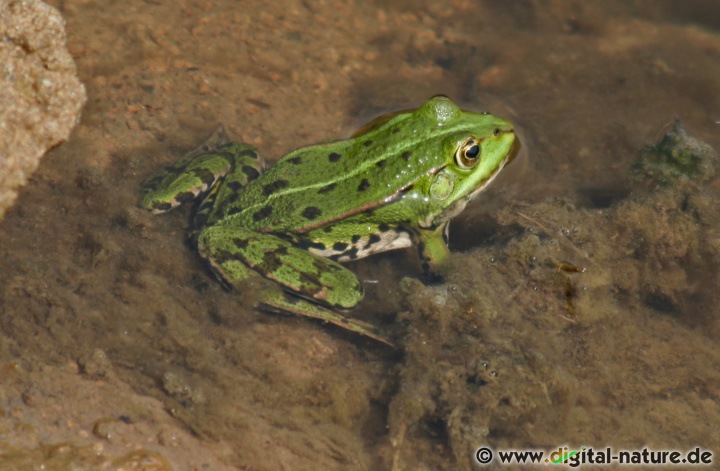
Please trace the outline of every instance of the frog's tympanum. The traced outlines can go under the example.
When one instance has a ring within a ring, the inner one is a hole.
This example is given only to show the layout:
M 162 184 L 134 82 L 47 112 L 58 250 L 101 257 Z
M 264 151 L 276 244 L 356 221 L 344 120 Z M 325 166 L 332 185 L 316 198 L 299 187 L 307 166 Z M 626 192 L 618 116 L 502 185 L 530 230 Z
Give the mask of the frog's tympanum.
M 358 259 L 377 253 L 417 245 L 424 270 L 433 274 L 447 257 L 446 232 L 449 221 L 460 213 L 474 196 L 485 189 L 515 153 L 518 145 L 512 124 L 489 114 L 463 111 L 445 96 L 434 97 L 417 109 L 378 118 L 349 139 L 313 145 L 290 152 L 265 172 L 255 147 L 241 143 L 229 143 L 209 153 L 189 157 L 163 170 L 145 184 L 141 206 L 155 213 L 163 213 L 183 203 L 200 198 L 193 222 L 193 238 L 198 250 L 221 280 L 232 286 L 259 275 L 274 282 L 262 295 L 259 307 L 316 318 L 388 343 L 373 326 L 346 316 L 342 311 L 355 307 L 363 297 L 363 286 L 352 272 L 338 263 Z

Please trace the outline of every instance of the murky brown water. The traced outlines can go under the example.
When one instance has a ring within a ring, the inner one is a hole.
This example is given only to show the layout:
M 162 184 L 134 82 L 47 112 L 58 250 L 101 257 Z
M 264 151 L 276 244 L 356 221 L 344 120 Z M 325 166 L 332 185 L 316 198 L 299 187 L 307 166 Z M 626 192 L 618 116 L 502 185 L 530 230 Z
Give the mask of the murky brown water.
M 658 185 L 630 170 L 642 147 L 657 140 L 676 116 L 691 135 L 720 149 L 720 9 L 715 2 L 568 2 L 345 2 L 148 2 L 67 1 L 52 2 L 66 17 L 70 47 L 90 96 L 80 124 L 69 142 L 50 153 L 0 227 L 0 451 L 15 463 L 93 466 L 93 452 L 126 458 L 125 462 L 188 469 L 426 469 L 470 469 L 478 446 L 554 449 L 558 446 L 704 448 L 720 453 L 720 365 L 717 278 L 720 250 L 717 180 Z M 140 184 L 152 172 L 198 144 L 221 122 L 236 137 L 260 147 L 270 161 L 301 145 L 345 136 L 378 113 L 412 107 L 441 92 L 470 109 L 489 110 L 514 122 L 520 130 L 524 154 L 452 225 L 453 271 L 444 285 L 427 287 L 401 277 L 420 275 L 414 251 L 374 257 L 353 265 L 369 292 L 357 315 L 380 325 L 398 340 L 397 352 L 308 320 L 262 314 L 249 308 L 248 294 L 224 291 L 185 242 L 188 212 L 152 217 L 135 208 Z M 583 273 L 558 271 L 561 261 L 588 269 Z

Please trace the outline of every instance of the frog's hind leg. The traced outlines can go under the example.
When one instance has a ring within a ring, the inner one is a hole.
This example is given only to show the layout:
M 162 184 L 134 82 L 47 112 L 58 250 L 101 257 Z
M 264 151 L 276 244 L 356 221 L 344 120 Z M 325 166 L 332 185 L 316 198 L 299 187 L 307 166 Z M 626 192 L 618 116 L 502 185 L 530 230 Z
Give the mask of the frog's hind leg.
M 345 316 L 341 313 L 307 301 L 298 297 L 279 290 L 271 292 L 264 292 L 265 299 L 259 303 L 258 307 L 265 310 L 278 313 L 289 313 L 301 316 L 317 319 L 360 334 L 378 341 L 392 347 L 396 346 L 381 335 L 378 329 L 371 324 Z
M 195 212 L 192 225 L 192 231 L 195 235 L 209 223 L 215 222 L 216 216 L 224 214 L 223 204 L 234 202 L 241 191 L 249 182 L 259 177 L 264 170 L 264 161 L 258 157 L 256 150 L 251 146 L 244 144 L 233 144 L 223 149 L 227 152 L 223 155 L 231 162 L 231 167 L 222 178 L 222 184 L 215 184 L 202 201 Z
M 322 320 L 391 345 L 389 341 L 383 338 L 373 326 L 346 316 L 334 309 L 351 309 L 359 303 L 363 296 L 362 285 L 352 272 L 335 262 L 312 254 L 274 235 L 259 233 L 239 226 L 218 225 L 208 227 L 201 231 L 197 240 L 198 251 L 209 263 L 218 276 L 230 285 L 238 285 L 253 275 L 260 275 L 278 284 L 264 291 L 257 307 L 277 312 L 284 312 Z M 281 287 L 290 293 L 282 292 Z
M 251 146 L 240 143 L 228 143 L 212 151 L 198 155 L 193 153 L 174 164 L 166 167 L 145 182 L 140 206 L 156 214 L 166 212 L 184 203 L 192 201 L 204 193 L 234 168 L 238 160 L 244 161 L 248 160 L 257 161 L 257 151 Z

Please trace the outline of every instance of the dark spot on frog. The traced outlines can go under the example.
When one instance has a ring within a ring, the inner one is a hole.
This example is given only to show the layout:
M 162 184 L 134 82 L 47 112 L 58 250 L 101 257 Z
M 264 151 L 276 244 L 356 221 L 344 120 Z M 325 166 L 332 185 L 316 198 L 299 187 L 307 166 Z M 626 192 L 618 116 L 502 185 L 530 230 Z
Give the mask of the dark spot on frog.
M 360 237 L 359 235 L 353 235 L 351 238 L 351 242 L 352 244 L 356 244 L 359 241 Z
M 353 248 L 344 254 L 344 256 L 351 260 L 353 260 L 357 259 L 357 255 L 358 249 L 355 247 Z
M 401 130 L 400 128 L 396 128 L 392 130 L 392 133 L 395 134 L 399 133 Z
M 249 157 L 253 159 L 257 159 L 257 153 L 254 151 L 250 149 L 246 149 L 236 155 L 239 157 Z
M 358 187 L 358 191 L 365 191 L 371 187 L 370 183 L 367 179 L 363 179 L 359 186 Z
M 323 187 L 319 190 L 318 191 L 319 194 L 325 194 L 333 190 L 336 186 L 336 185 L 334 182 Z
M 379 160 L 376 164 L 377 167 L 382 168 L 386 165 L 387 161 L 386 159 Z
M 297 246 L 302 249 L 316 249 L 322 251 L 326 250 L 326 246 L 322 243 L 315 242 L 308 240 L 304 240 L 297 243 Z
M 370 235 L 369 239 L 366 245 L 366 248 L 371 246 L 381 241 L 381 237 L 380 236 L 376 234 L 371 234 L 373 235 Z
M 288 162 L 294 165 L 299 165 L 302 161 L 302 157 L 300 156 L 295 156 L 295 157 L 288 159 Z
M 341 155 L 335 152 L 331 152 L 328 157 L 330 162 L 337 162 L 341 157 Z
M 249 240 L 247 239 L 240 238 L 236 238 L 232 240 L 237 248 L 243 249 L 247 248 L 249 244 Z
M 209 185 L 213 183 L 216 179 L 215 175 L 210 170 L 204 169 L 195 169 L 193 172 L 204 184 Z
M 218 156 L 222 157 L 230 163 L 234 161 L 236 157 L 236 154 L 231 151 L 222 151 L 218 152 L 211 153 L 214 155 L 218 155 Z
M 286 291 L 283 291 L 283 293 L 284 301 L 291 305 L 299 304 L 298 303 L 302 300 L 301 299 L 295 296 L 294 296 Z
M 378 228 L 380 232 L 386 232 L 390 230 L 390 228 L 387 223 L 383 223 L 379 224 Z
M 285 233 L 277 233 L 279 234 L 274 234 L 276 237 L 280 239 L 288 242 L 291 244 L 298 244 L 298 239 L 293 236 L 293 234 Z
M 265 196 L 269 196 L 277 191 L 287 187 L 291 184 L 286 180 L 277 180 L 273 182 L 263 186 L 263 192 Z
M 168 211 L 173 208 L 171 203 L 162 202 L 164 203 L 157 203 L 153 205 L 153 209 L 157 211 L 163 212 Z
M 257 211 L 253 214 L 253 220 L 255 221 L 259 221 L 268 218 L 272 213 L 272 208 L 269 206 L 264 206 L 264 207 Z
M 274 253 L 277 255 L 283 256 L 288 254 L 288 248 L 283 246 L 281 246 L 274 250 Z
M 212 258 L 208 260 L 211 269 L 216 275 L 217 274 L 224 283 L 226 279 L 221 269 L 222 265 L 229 260 L 233 260 L 233 255 L 226 251 L 217 249 L 213 251 Z
M 333 250 L 339 252 L 343 252 L 348 248 L 348 244 L 343 242 L 337 242 L 332 246 Z
M 408 161 L 411 155 L 411 152 L 409 151 L 405 151 L 401 156 L 404 160 Z
M 186 192 L 178 194 L 174 199 L 180 203 L 186 203 L 191 201 L 195 199 L 195 194 L 191 192 Z
M 246 165 L 242 167 L 242 172 L 249 178 L 247 179 L 253 180 L 259 177 L 260 174 L 258 170 L 251 166 Z
M 226 187 L 227 187 L 232 190 L 232 191 L 237 192 L 243 188 L 244 186 L 241 182 L 234 180 L 225 183 Z
M 324 271 L 337 273 L 342 271 L 344 270 L 343 268 L 336 265 L 324 264 L 320 265 L 319 263 L 318 266 L 318 273 L 322 273 Z
M 320 216 L 322 212 L 320 208 L 309 206 L 311 207 L 306 207 L 301 214 L 302 214 L 302 216 L 309 220 L 311 220 L 315 219 L 319 216 Z
M 363 146 L 367 147 L 371 146 L 373 142 L 372 140 L 368 140 L 368 141 L 363 142 Z
M 283 266 L 283 262 L 278 251 L 270 251 L 264 253 L 263 258 L 262 267 L 263 273 L 269 273 L 274 272 L 278 269 Z
M 317 295 L 324 291 L 321 283 L 318 277 L 309 273 L 302 272 L 299 277 L 301 282 L 308 287 L 316 287 L 313 291 L 313 298 L 324 300 L 321 298 L 317 298 Z

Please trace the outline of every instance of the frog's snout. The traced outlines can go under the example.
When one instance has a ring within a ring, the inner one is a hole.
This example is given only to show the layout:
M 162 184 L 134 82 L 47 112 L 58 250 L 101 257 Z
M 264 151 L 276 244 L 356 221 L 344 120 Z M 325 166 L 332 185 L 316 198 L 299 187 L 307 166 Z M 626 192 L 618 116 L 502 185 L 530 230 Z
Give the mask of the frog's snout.
M 521 142 L 519 138 L 512 128 L 508 132 L 513 134 L 514 137 L 512 145 L 508 155 L 507 163 L 510 163 L 518 155 L 521 148 Z

